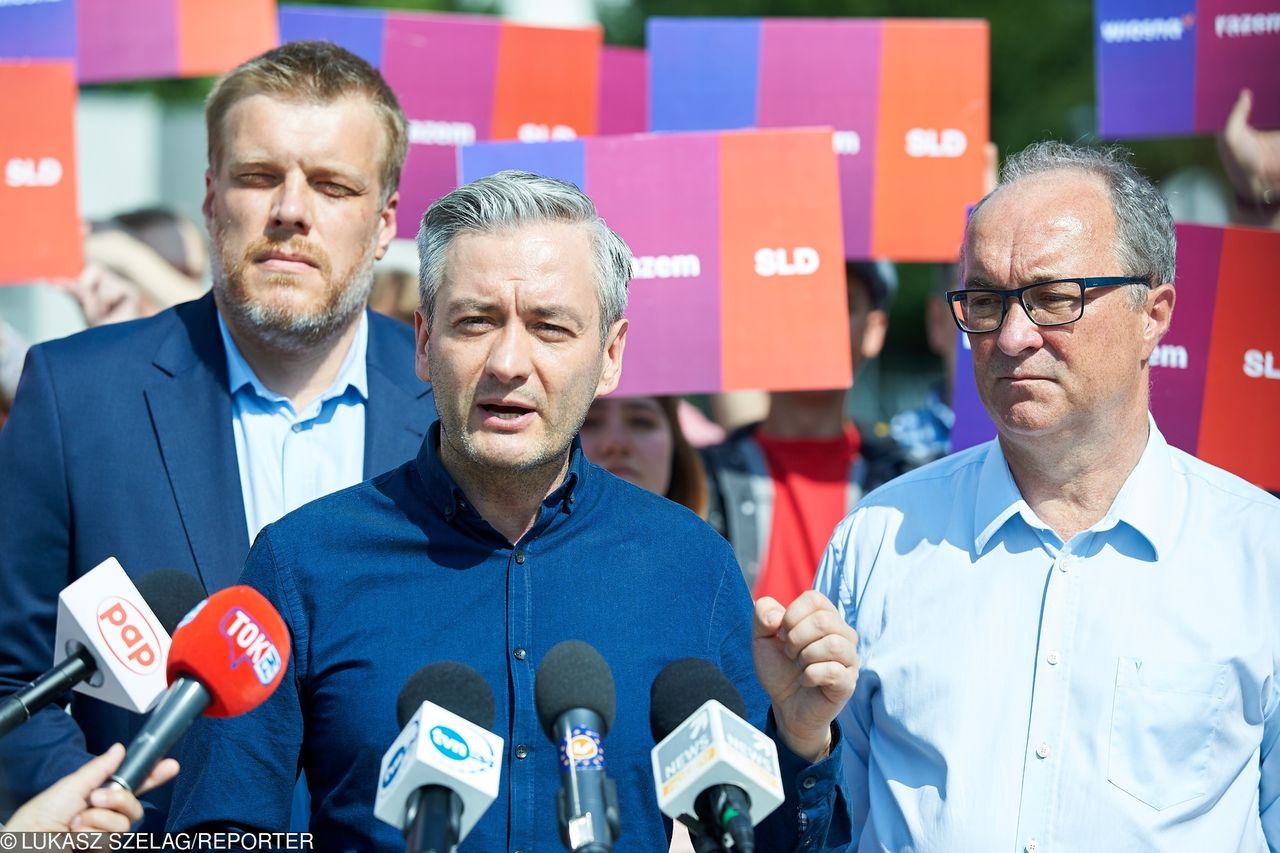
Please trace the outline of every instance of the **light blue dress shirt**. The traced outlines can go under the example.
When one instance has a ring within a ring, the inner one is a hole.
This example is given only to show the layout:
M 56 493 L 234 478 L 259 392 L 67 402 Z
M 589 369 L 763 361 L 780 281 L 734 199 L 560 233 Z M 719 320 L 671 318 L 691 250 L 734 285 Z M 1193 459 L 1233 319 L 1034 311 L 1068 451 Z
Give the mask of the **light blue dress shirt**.
M 873 492 L 837 527 L 815 580 L 859 633 L 860 677 L 842 722 L 847 736 L 845 768 L 858 851 L 1258 851 L 1280 847 L 1280 754 L 1271 755 L 1279 730 L 1277 669 L 1280 652 L 1280 500 L 1167 444 L 1153 423 L 1145 452 L 1103 519 L 1064 544 L 1023 500 L 996 441 L 964 451 L 912 472 Z
M 229 386 L 232 397 L 232 423 L 247 526 L 251 543 L 263 527 L 308 502 L 363 481 L 365 441 L 365 403 L 368 397 L 367 366 L 368 318 L 362 312 L 353 341 L 332 385 L 300 413 L 289 400 L 265 387 L 239 351 L 220 314 L 218 320 L 227 355 Z

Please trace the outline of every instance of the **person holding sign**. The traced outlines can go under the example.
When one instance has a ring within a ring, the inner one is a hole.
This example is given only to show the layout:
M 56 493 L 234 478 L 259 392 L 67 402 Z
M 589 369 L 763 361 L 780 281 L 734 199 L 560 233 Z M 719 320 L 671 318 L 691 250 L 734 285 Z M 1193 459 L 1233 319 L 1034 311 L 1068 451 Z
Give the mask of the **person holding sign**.
M 1091 149 L 1050 142 L 1033 145 L 1006 162 L 1001 184 L 976 207 L 965 229 L 960 288 L 947 294 L 955 322 L 970 340 L 977 391 L 996 426 L 997 438 L 911 472 L 871 494 L 834 532 L 815 584 L 832 598 L 859 635 L 862 673 L 843 719 L 849 738 L 845 769 L 860 849 L 1036 850 L 1263 850 L 1280 842 L 1280 651 L 1280 502 L 1252 485 L 1168 445 L 1148 411 L 1151 354 L 1169 328 L 1175 301 L 1175 229 L 1165 200 L 1118 149 Z
M 209 154 L 204 210 L 213 248 L 213 293 L 143 320 L 104 326 L 32 348 L 0 441 L 0 578 L 0 696 L 16 692 L 51 664 L 58 591 L 112 555 L 132 573 L 172 567 L 196 575 L 210 593 L 237 582 L 252 539 L 264 525 L 309 500 L 376 475 L 413 454 L 434 414 L 429 390 L 412 372 L 412 329 L 364 310 L 375 261 L 395 233 L 398 183 L 406 147 L 405 119 L 386 81 L 363 60 L 333 44 L 296 41 L 251 60 L 222 77 L 206 102 Z M 54 704 L 0 742 L 0 816 L 116 741 L 130 742 L 141 718 L 77 695 L 68 714 Z M 147 829 L 162 826 L 168 791 L 148 795 Z

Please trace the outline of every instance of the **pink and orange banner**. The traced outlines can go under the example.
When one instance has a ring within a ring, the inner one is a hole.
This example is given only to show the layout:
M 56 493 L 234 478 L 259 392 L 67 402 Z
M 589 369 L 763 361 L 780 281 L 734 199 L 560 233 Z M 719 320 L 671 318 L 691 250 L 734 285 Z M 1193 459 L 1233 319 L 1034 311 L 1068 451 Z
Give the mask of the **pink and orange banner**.
M 0 235 L 0 285 L 79 275 L 83 262 L 77 199 L 74 120 L 77 91 L 72 63 L 60 61 L 0 62 L 0 161 Z
M 77 80 L 88 83 L 156 78 L 198 77 L 221 73 L 277 44 L 276 0 L 55 0 L 37 3 L 0 4 L 0 58 L 57 58 L 75 60 Z
M 901 261 L 945 261 L 957 258 L 967 208 L 983 195 L 984 147 L 989 139 L 989 27 L 982 21 L 947 20 L 651 18 L 648 23 L 650 130 L 665 131 L 828 125 L 835 129 L 832 145 L 838 155 L 845 249 L 849 258 L 890 258 Z
M 464 183 L 507 168 L 523 169 L 564 179 L 584 188 L 610 225 L 625 238 L 634 256 L 627 315 L 631 322 L 619 394 L 678 394 L 754 388 L 777 390 L 844 388 L 851 384 L 850 348 L 836 163 L 828 129 L 618 136 L 532 145 L 489 143 L 463 147 L 459 153 L 459 177 Z
M 598 132 L 602 35 L 600 27 L 560 28 L 519 25 L 488 16 L 337 9 L 330 7 L 285 6 L 279 14 L 281 40 L 322 39 L 341 44 L 377 66 L 396 93 L 409 121 L 409 153 L 400 187 L 399 237 L 414 237 L 422 214 L 431 202 L 456 186 L 456 146 L 482 140 L 540 141 L 577 138 Z
M 1280 433 L 1280 336 L 1274 319 L 1280 315 L 1280 291 L 1274 286 L 1275 270 L 1280 268 L 1280 232 L 1250 228 L 1177 225 L 1178 251 L 1175 312 L 1170 330 L 1151 357 L 1151 411 L 1169 443 L 1269 490 L 1280 490 L 1280 456 L 1275 449 L 1276 436 Z M 995 429 L 978 399 L 972 373 L 972 361 L 962 336 L 955 383 L 956 420 L 952 449 L 959 450 L 995 436 Z

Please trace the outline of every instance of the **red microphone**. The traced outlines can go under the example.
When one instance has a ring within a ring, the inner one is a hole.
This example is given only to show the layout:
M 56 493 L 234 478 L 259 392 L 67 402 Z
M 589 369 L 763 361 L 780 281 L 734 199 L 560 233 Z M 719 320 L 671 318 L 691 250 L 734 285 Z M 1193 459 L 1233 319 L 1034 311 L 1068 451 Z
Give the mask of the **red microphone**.
M 185 617 L 174 632 L 167 662 L 167 675 L 170 686 L 127 751 L 124 761 L 108 783 L 134 792 L 199 715 L 230 717 L 249 712 L 267 700 L 283 678 L 291 649 L 289 632 L 277 611 L 257 590 L 240 584 L 219 591 L 198 605 Z

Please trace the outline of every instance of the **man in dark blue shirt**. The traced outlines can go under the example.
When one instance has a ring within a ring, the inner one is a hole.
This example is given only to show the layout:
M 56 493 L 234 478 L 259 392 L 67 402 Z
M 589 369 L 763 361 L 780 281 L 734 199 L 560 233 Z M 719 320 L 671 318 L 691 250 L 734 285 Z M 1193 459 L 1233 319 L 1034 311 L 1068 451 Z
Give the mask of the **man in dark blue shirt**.
M 759 828 L 758 850 L 843 848 L 851 835 L 837 773 L 840 743 L 831 722 L 851 694 L 856 676 L 855 638 L 826 599 L 810 591 L 785 608 L 768 598 L 753 607 L 736 561 L 724 540 L 686 509 L 623 482 L 585 461 L 574 437 L 593 398 L 616 388 L 628 325 L 623 317 L 631 254 L 576 187 L 525 173 L 503 173 L 460 188 L 431 206 L 419 235 L 423 307 L 416 317 L 418 373 L 433 382 L 440 417 L 416 459 L 385 475 L 309 505 L 264 530 L 250 556 L 243 580 L 264 592 L 290 624 L 295 652 L 282 686 L 260 710 L 239 719 L 199 722 L 187 741 L 170 823 L 173 830 L 234 826 L 249 830 L 279 830 L 287 824 L 290 786 L 301 768 L 308 774 L 317 847 L 363 850 L 400 847 L 398 831 L 371 816 L 381 756 L 398 733 L 394 710 L 398 689 L 416 669 L 435 660 L 460 660 L 478 669 L 498 698 L 494 729 L 507 743 L 502 791 L 459 849 L 470 851 L 561 849 L 554 806 L 559 774 L 556 748 L 541 734 L 534 709 L 534 675 L 546 651 L 564 639 L 585 639 L 609 661 L 616 682 L 619 710 L 605 744 L 620 796 L 621 850 L 658 851 L 668 844 L 649 769 L 648 689 L 666 662 L 692 655 L 718 664 L 744 695 L 751 718 L 778 740 L 788 801 Z

